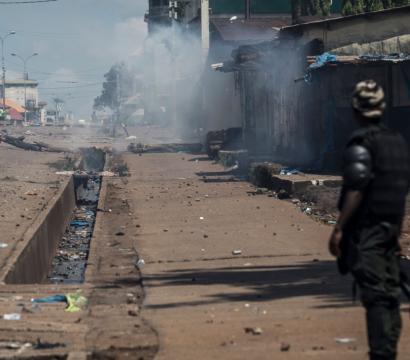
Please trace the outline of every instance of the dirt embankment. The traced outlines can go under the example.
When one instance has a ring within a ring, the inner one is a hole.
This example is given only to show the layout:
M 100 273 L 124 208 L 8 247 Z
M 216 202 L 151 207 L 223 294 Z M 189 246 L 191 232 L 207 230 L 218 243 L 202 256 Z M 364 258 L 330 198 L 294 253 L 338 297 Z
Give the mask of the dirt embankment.
M 298 204 L 304 212 L 318 220 L 332 225 L 337 218 L 339 212 L 337 206 L 341 189 L 340 187 L 334 187 L 334 188 L 323 186 L 318 187 L 316 186 L 311 186 L 302 194 L 296 196 L 300 201 Z M 406 247 L 410 247 L 410 196 L 408 196 L 406 203 L 406 214 L 403 227 L 403 240 Z

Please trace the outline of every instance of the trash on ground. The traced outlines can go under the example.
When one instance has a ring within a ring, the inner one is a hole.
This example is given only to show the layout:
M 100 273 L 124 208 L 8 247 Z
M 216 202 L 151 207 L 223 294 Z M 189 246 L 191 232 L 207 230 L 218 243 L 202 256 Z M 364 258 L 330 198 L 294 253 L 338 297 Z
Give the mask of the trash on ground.
M 284 175 L 288 176 L 295 175 L 300 173 L 300 171 L 296 169 L 284 168 L 280 171 L 280 175 Z
M 280 349 L 281 352 L 285 352 L 289 351 L 291 346 L 289 345 L 291 344 L 286 343 L 282 343 Z
M 80 291 L 76 292 L 78 293 L 74 293 L 68 294 L 66 295 L 68 306 L 66 309 L 67 312 L 77 312 L 83 310 L 87 306 L 88 300 L 85 296 L 81 295 Z
M 66 295 L 54 295 L 42 298 L 34 298 L 30 300 L 34 303 L 56 303 L 63 302 L 67 304 L 66 310 L 64 311 L 71 312 L 77 312 L 83 310 L 87 306 L 88 300 L 86 297 L 81 294 L 81 291 L 77 291 L 76 293 L 70 293 Z
M 13 341 L 13 342 L 6 341 L 2 341 L 1 343 L 0 341 L 0 349 L 14 350 L 18 350 L 24 348 L 28 348 L 32 347 L 32 344 L 30 343 L 25 343 Z
M 8 247 L 8 244 L 6 243 L 1 242 L 0 245 L 0 249 L 3 249 Z
M 242 250 L 234 250 L 233 249 L 232 254 L 238 256 L 236 255 L 241 255 L 242 254 Z
M 136 264 L 137 266 L 137 267 L 141 268 L 142 267 L 146 264 L 145 263 L 144 259 L 139 259 Z
M 104 171 L 100 173 L 101 176 L 106 177 L 115 177 L 116 175 L 116 174 L 110 171 Z
M 21 314 L 15 313 L 11 313 L 9 314 L 4 314 L 3 317 L 4 320 L 15 321 L 17 321 L 21 319 Z
M 66 347 L 66 344 L 62 343 L 56 343 L 44 342 L 39 338 L 38 338 L 36 343 L 33 348 L 37 350 L 42 350 L 53 349 L 59 347 Z
M 35 298 L 31 299 L 31 302 L 36 303 L 54 303 L 63 302 L 67 302 L 67 297 L 64 295 L 54 295 L 50 296 L 42 298 Z
M 255 335 L 261 335 L 263 332 L 263 330 L 259 327 L 254 328 L 250 327 L 247 327 L 243 330 L 245 330 L 245 333 Z
M 356 341 L 356 339 L 352 338 L 335 338 L 335 340 L 337 343 L 344 344 L 348 344 Z

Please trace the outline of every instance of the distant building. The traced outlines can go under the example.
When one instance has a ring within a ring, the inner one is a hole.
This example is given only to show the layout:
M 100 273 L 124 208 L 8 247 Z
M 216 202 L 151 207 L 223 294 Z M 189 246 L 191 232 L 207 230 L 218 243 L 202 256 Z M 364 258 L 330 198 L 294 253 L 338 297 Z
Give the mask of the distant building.
M 6 115 L 5 117 L 6 123 L 16 125 L 21 125 L 24 119 L 24 115 L 25 109 L 16 102 L 10 99 L 6 99 Z M 1 100 L 0 102 L 0 107 L 2 111 L 3 109 L 3 105 Z
M 45 122 L 41 125 L 46 126 L 53 126 L 57 124 L 57 112 L 54 110 L 48 110 L 46 111 Z
M 26 106 L 35 108 L 38 104 L 38 82 L 33 80 L 23 80 L 17 79 L 19 80 L 8 80 L 6 83 L 6 98 L 10 99 L 24 107 Z M 25 90 L 26 92 L 27 104 L 25 104 Z
M 149 0 L 149 8 L 145 16 L 145 20 L 148 25 L 148 31 L 150 35 L 159 28 L 166 26 L 170 26 L 171 22 L 169 16 L 169 0 Z

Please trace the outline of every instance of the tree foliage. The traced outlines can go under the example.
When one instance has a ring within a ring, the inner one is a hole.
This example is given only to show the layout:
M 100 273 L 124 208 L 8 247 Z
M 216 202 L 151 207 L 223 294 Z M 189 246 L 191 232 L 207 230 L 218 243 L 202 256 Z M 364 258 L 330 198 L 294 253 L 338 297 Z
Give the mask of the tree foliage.
M 330 10 L 332 2 L 331 0 L 292 0 L 292 15 L 294 22 L 298 22 L 298 19 L 302 16 L 310 16 L 308 15 L 316 16 L 314 15 L 322 16 L 326 16 L 330 14 Z
M 112 66 L 110 70 L 104 76 L 105 79 L 101 95 L 94 99 L 94 109 L 97 109 L 105 107 L 109 108 L 113 110 L 119 107 L 123 99 L 133 95 L 136 88 L 135 77 L 131 71 L 127 67 L 124 63 L 119 63 Z
M 410 0 L 344 0 L 342 6 L 342 11 L 343 15 L 354 15 L 365 12 L 377 11 L 394 7 L 402 6 L 410 4 Z

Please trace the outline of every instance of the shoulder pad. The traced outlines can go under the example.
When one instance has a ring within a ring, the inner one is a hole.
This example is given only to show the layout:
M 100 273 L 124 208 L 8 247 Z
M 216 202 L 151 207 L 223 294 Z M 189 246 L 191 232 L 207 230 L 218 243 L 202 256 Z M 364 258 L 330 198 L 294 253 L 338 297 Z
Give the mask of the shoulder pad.
M 344 155 L 344 168 L 343 172 L 344 184 L 347 188 L 358 190 L 364 189 L 368 185 L 372 178 L 372 158 L 370 153 L 368 149 L 363 146 L 359 145 L 352 145 L 347 148 Z
M 371 154 L 367 148 L 361 145 L 351 145 L 345 150 L 344 157 L 344 162 L 345 166 L 346 166 L 352 163 L 359 162 L 371 167 L 372 163 L 372 158 Z

